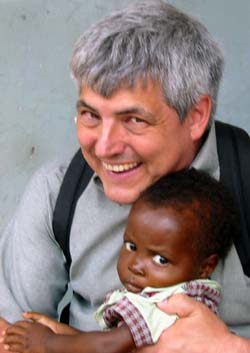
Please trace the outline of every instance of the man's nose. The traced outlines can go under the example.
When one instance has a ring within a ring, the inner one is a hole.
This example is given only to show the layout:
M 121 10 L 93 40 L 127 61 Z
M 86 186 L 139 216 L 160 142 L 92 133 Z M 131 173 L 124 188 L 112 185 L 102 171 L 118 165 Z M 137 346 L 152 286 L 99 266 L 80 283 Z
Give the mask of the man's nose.
M 124 142 L 124 138 L 123 140 L 124 135 L 122 127 L 117 123 L 117 124 L 113 122 L 104 122 L 101 127 L 100 130 L 95 147 L 95 152 L 98 158 L 107 158 L 112 157 L 112 156 L 121 154 L 124 150 L 125 143 Z

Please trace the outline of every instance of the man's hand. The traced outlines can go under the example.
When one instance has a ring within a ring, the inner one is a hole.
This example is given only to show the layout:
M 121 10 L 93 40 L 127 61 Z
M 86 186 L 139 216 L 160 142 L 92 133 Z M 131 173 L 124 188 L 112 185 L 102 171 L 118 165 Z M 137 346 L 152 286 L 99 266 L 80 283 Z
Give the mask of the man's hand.
M 183 294 L 177 294 L 165 302 L 158 305 L 164 311 L 170 314 L 176 314 L 180 317 L 174 324 L 174 325 L 164 331 L 159 340 L 155 345 L 146 347 L 138 351 L 141 353 L 184 353 L 199 353 L 203 352 L 210 353 L 245 353 L 250 352 L 250 340 L 241 338 L 231 333 L 223 322 L 203 304 L 198 302 Z

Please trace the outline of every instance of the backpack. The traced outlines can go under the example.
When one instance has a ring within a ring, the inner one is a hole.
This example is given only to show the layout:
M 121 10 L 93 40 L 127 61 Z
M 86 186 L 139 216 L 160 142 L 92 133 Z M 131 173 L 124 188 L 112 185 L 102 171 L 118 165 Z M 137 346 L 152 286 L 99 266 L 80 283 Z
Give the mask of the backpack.
M 250 278 L 250 162 L 249 158 L 250 154 L 250 137 L 243 129 L 217 121 L 215 123 L 216 129 L 217 147 L 220 166 L 220 180 L 232 193 L 240 212 L 241 230 L 241 237 L 235 243 L 236 248 L 239 255 L 244 272 Z M 71 226 L 77 201 L 88 184 L 93 172 L 83 157 L 80 148 L 74 156 L 69 165 L 60 188 L 53 215 L 53 229 L 55 238 L 63 250 L 67 262 L 66 266 L 69 271 L 71 261 L 71 257 L 69 247 L 69 242 Z

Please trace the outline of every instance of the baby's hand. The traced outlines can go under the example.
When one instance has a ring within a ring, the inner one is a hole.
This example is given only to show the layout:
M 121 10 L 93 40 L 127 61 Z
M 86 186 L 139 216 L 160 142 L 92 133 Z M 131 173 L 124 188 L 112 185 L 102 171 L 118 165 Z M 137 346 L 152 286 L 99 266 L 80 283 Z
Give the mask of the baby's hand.
M 6 353 L 6 352 L 3 346 L 3 335 L 5 331 L 9 325 L 9 323 L 5 320 L 1 318 L 0 319 L 0 353 Z
M 54 333 L 59 333 L 56 331 L 58 331 L 57 327 L 59 323 L 55 320 L 50 318 L 49 316 L 36 312 L 25 312 L 24 311 L 23 316 L 25 319 L 33 321 L 43 325 L 51 329 Z
M 78 333 L 79 331 L 69 326 L 52 319 L 46 315 L 35 312 L 25 312 L 23 315 L 24 318 L 30 320 L 34 321 L 45 326 L 49 328 L 56 334 L 61 334 L 70 335 Z
M 4 349 L 12 352 L 25 353 L 45 353 L 45 342 L 49 340 L 50 336 L 54 334 L 49 328 L 33 321 L 19 321 L 14 324 L 9 326 L 3 333 L 2 341 L 4 345 Z

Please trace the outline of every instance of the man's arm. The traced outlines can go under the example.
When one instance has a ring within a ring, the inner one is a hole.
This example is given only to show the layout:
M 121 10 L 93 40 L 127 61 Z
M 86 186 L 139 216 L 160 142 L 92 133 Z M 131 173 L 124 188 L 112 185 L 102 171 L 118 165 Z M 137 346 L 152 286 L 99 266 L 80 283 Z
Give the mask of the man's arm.
M 159 304 L 160 308 L 170 314 L 177 313 L 179 318 L 172 326 L 163 332 L 158 342 L 152 346 L 143 348 L 138 351 L 138 353 L 156 353 L 160 352 L 169 353 L 196 353 L 200 352 L 213 353 L 250 353 L 250 339 L 244 339 L 230 332 L 224 323 L 202 303 L 197 302 L 185 295 L 178 294 L 170 298 L 167 302 Z
M 57 306 L 64 294 L 69 275 L 65 269 L 63 256 L 60 248 L 54 238 L 51 223 L 53 208 L 57 192 L 56 188 L 60 188 L 60 181 L 55 177 L 54 168 L 48 168 L 39 170 L 32 178 L 25 191 L 13 218 L 0 237 L 0 316 L 11 322 L 20 320 L 22 312 L 32 310 L 43 312 L 55 318 L 57 315 Z

